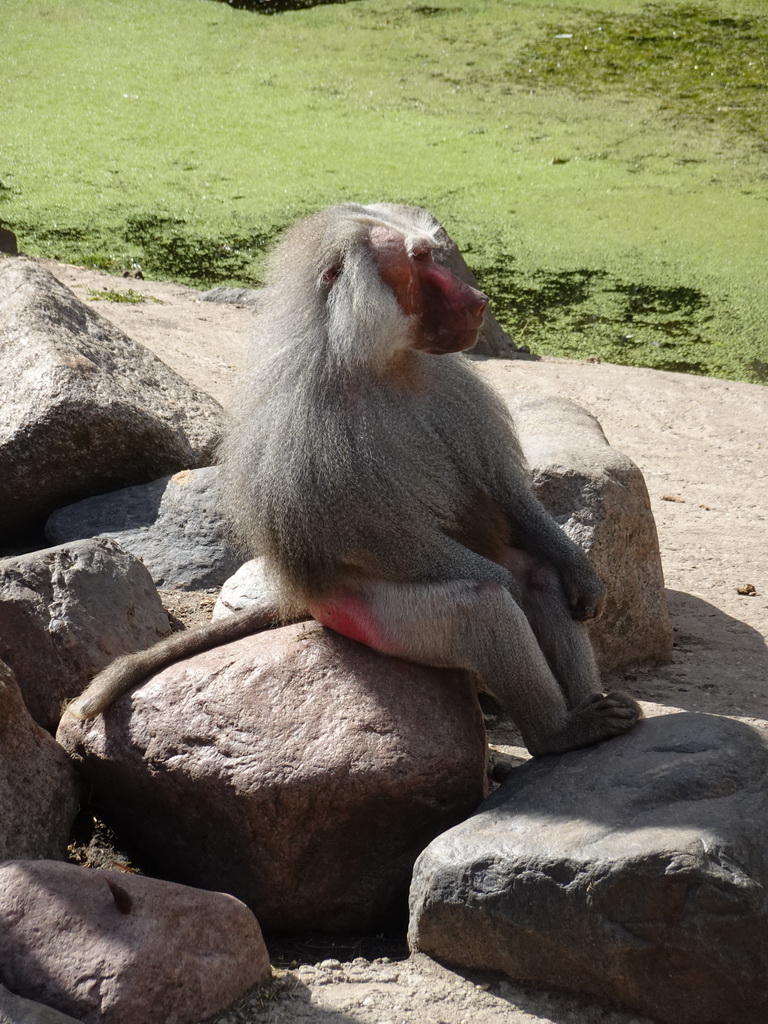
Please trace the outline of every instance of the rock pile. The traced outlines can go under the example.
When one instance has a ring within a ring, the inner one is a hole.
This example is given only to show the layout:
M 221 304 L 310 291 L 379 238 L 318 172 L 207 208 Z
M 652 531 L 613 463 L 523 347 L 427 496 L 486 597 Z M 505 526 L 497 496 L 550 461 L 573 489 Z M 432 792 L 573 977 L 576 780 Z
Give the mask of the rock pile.
M 690 715 L 653 722 L 619 740 L 517 769 L 488 802 L 486 730 L 469 678 L 384 657 L 309 622 L 282 628 L 212 650 L 160 672 L 93 722 L 60 721 L 61 705 L 116 654 L 144 649 L 170 629 L 156 587 L 217 588 L 239 567 L 217 512 L 217 471 L 209 465 L 221 415 L 218 407 L 105 322 L 30 260 L 0 260 L 0 359 L 10 395 L 0 430 L 0 502 L 6 539 L 17 548 L 0 561 L 0 654 L 1 748 L 0 1011 L 10 1021 L 193 1022 L 223 1009 L 270 975 L 259 923 L 271 933 L 372 928 L 405 918 L 411 884 L 411 945 L 447 962 L 587 992 L 674 1021 L 758 1021 L 765 1014 L 766 924 L 766 802 L 759 787 L 768 772 L 768 752 L 757 734 L 733 722 Z M 654 526 L 642 477 L 634 465 L 609 447 L 596 420 L 570 403 L 510 399 L 541 498 L 606 579 L 610 611 L 592 630 L 603 668 L 667 656 L 672 643 Z M 65 863 L 69 835 L 84 792 L 125 838 L 146 851 L 162 880 Z M 225 584 L 218 615 L 269 598 L 269 582 L 256 562 Z M 17 554 L 47 519 L 48 548 Z
M 470 678 L 381 657 L 369 649 L 312 624 L 298 624 L 235 642 L 169 667 L 102 716 L 88 723 L 65 717 L 56 737 L 82 770 L 106 816 L 152 854 L 161 871 L 190 884 L 232 893 L 251 907 L 266 930 L 281 933 L 312 929 L 337 931 L 369 929 L 404 912 L 413 861 L 430 840 L 474 811 L 486 793 L 486 745 L 484 725 Z

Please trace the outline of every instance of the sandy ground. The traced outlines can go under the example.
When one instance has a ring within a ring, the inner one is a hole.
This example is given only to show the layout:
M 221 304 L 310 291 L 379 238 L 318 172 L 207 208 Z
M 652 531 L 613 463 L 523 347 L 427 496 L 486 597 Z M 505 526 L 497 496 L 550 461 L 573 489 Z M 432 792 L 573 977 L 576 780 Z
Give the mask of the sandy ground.
M 591 362 L 516 359 L 478 361 L 482 374 L 502 392 L 516 389 L 573 399 L 598 417 L 611 444 L 633 459 L 644 473 L 658 530 L 676 640 L 672 663 L 660 668 L 641 668 L 619 674 L 621 685 L 643 700 L 650 715 L 680 708 L 737 716 L 768 725 L 768 393 L 767 387 Z M 220 1019 L 227 1022 L 285 1022 L 289 1024 L 502 1024 L 628 1024 L 640 1017 L 604 1009 L 560 994 L 529 991 L 496 979 L 463 978 L 419 956 L 400 963 L 358 958 L 337 966 L 332 951 L 321 967 L 307 951 L 304 966 L 281 971 L 272 997 L 260 996 Z M 99 289 L 132 290 L 161 301 L 136 304 L 96 301 L 94 308 L 160 357 L 178 373 L 225 404 L 240 367 L 247 363 L 251 310 L 199 301 L 196 291 L 173 284 L 126 280 L 70 266 L 47 264 L 57 277 L 84 299 Z

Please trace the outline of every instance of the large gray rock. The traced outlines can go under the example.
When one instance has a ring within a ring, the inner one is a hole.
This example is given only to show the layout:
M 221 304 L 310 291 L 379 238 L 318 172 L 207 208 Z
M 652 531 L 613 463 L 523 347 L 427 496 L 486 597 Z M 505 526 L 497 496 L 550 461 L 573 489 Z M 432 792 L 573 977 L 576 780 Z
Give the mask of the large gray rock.
M 12 859 L 65 858 L 71 829 L 79 806 L 79 785 L 73 766 L 63 750 L 48 733 L 31 719 L 11 669 L 0 660 L 0 861 Z
M 5 535 L 39 525 L 52 510 L 79 499 L 131 484 L 149 481 L 178 470 L 210 464 L 221 425 L 221 408 L 211 397 L 193 388 L 157 358 L 91 309 L 40 265 L 26 259 L 0 260 L 0 390 L 4 396 L 0 424 L 0 529 Z
M 196 590 L 219 586 L 238 569 L 243 560 L 227 542 L 219 505 L 218 466 L 182 471 L 147 484 L 134 486 L 85 500 L 58 510 L 49 517 L 45 529 L 47 539 L 54 544 L 99 536 L 107 536 L 117 540 L 124 549 L 142 560 L 157 587 Z
M 0 1024 L 78 1024 L 76 1019 L 45 1005 L 25 999 L 15 995 L 0 985 Z
M 161 672 L 94 721 L 82 723 L 64 715 L 57 736 L 83 769 L 110 821 L 151 852 L 164 871 L 181 882 L 229 891 L 252 907 L 264 927 L 274 931 L 363 929 L 403 911 L 414 858 L 432 838 L 473 811 L 485 793 L 487 743 L 473 684 L 466 674 L 442 672 L 383 656 L 312 623 L 269 631 L 194 657 Z
M 768 1018 L 768 746 L 767 735 L 731 719 L 688 713 L 650 719 L 624 736 L 587 749 L 533 761 L 515 770 L 475 816 L 436 839 L 417 861 L 411 891 L 410 945 L 437 959 L 459 967 L 502 972 L 519 981 L 566 988 L 629 1006 L 668 1024 L 763 1024 Z
M 225 1009 L 255 984 L 265 983 L 271 975 L 268 956 L 256 918 L 242 903 L 223 893 L 207 892 L 128 873 L 96 870 L 50 861 L 15 861 L 0 866 L 0 980 L 18 995 L 49 1005 L 87 1024 L 191 1024 Z
M 55 731 L 64 701 L 78 695 L 93 675 L 119 655 L 147 648 L 171 630 L 157 592 L 144 565 L 111 540 L 101 539 L 75 542 L 0 561 L 0 656 L 13 668 L 31 714 L 40 725 Z
M 609 446 L 598 420 L 573 402 L 510 392 L 504 395 L 515 421 L 522 446 L 533 473 L 534 491 L 570 537 L 584 550 L 596 572 L 606 585 L 605 613 L 588 626 L 601 670 L 606 671 L 644 661 L 664 662 L 671 659 L 673 632 L 666 600 L 657 533 L 643 476 L 637 466 L 628 458 Z

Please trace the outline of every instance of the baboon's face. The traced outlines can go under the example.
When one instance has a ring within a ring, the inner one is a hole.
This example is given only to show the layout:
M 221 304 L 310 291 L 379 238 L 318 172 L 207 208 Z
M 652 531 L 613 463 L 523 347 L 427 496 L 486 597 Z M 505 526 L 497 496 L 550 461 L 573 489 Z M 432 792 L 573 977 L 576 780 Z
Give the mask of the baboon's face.
M 418 238 L 407 244 L 402 234 L 384 225 L 371 228 L 369 243 L 377 263 L 382 281 L 392 289 L 402 310 L 412 321 L 411 348 L 432 354 L 442 354 L 467 350 L 475 345 L 488 301 L 487 296 L 462 281 L 449 270 L 433 260 L 433 244 L 428 237 Z

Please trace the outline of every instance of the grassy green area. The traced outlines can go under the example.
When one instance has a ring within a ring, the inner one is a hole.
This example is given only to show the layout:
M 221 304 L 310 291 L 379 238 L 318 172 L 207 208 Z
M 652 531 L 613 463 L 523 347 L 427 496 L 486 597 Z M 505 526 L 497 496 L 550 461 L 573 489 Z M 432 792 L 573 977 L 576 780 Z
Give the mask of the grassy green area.
M 148 301 L 162 304 L 163 301 L 151 296 L 146 296 L 134 289 L 122 290 L 91 290 L 87 297 L 89 301 L 104 301 L 118 303 L 140 304 Z
M 302 213 L 339 200 L 390 200 L 426 205 L 445 223 L 495 302 L 496 313 L 517 342 L 536 352 L 580 356 L 768 383 L 768 14 L 763 0 L 644 4 L 635 0 L 435 0 L 431 6 L 397 0 L 359 0 L 267 15 L 213 0 L 2 0 L 0 18 L 4 52 L 0 73 L 0 219 L 16 231 L 24 251 L 117 271 L 140 267 L 144 274 L 201 284 L 258 282 L 265 250 L 283 227 Z

